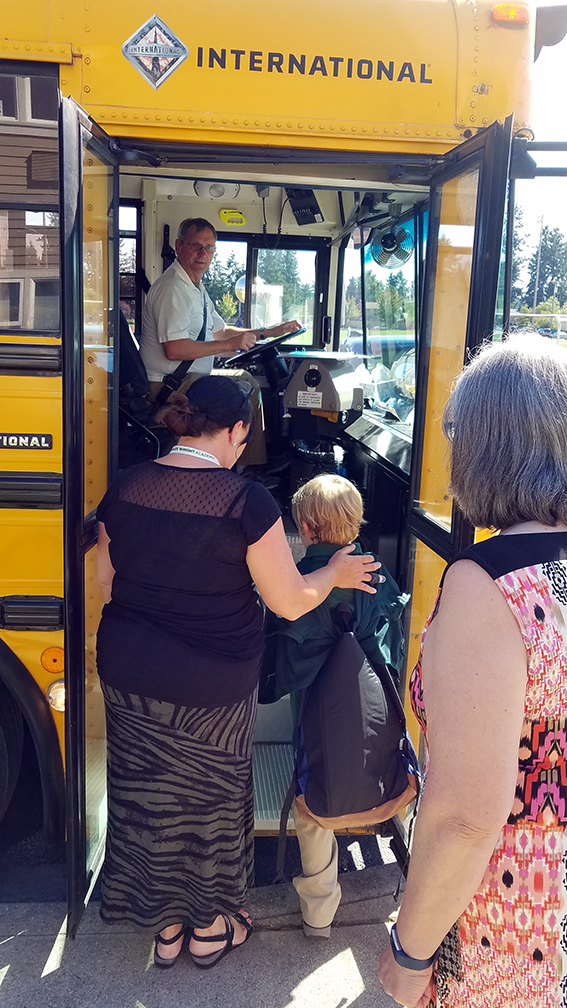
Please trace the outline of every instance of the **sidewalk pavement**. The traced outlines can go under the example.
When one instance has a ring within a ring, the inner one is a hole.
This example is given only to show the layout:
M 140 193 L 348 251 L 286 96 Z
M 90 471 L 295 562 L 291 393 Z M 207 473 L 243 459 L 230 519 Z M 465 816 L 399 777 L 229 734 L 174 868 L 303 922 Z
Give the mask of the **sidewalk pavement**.
M 296 893 L 290 884 L 251 890 L 247 907 L 255 922 L 255 932 L 249 941 L 208 972 L 196 969 L 185 950 L 173 969 L 165 971 L 154 968 L 152 941 L 129 926 L 106 927 L 100 920 L 96 902 L 88 906 L 75 940 L 65 940 L 65 906 L 60 903 L 0 904 L 0 1003 L 3 1008 L 349 1008 L 395 1008 L 396 1002 L 384 994 L 377 978 L 377 958 L 388 942 L 387 922 L 397 910 L 394 897 L 401 873 L 393 863 L 340 875 L 343 897 L 330 940 L 306 940 L 302 932 Z

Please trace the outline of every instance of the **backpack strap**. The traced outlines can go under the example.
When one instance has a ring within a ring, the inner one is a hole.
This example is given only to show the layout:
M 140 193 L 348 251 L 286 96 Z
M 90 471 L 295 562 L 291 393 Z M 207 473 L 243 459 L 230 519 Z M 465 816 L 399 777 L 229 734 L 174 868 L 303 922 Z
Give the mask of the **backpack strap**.
M 398 690 L 388 666 L 384 664 L 375 664 L 366 658 L 378 677 L 389 699 L 394 706 L 401 724 L 405 724 L 405 714 Z M 340 603 L 334 611 L 332 617 L 334 626 L 339 634 L 351 632 L 357 637 L 356 631 L 353 627 L 353 623 L 356 623 L 356 614 L 347 603 Z
M 280 818 L 276 860 L 276 875 L 274 879 L 274 885 L 287 881 L 284 872 L 287 841 L 287 823 L 295 795 L 298 778 L 297 767 L 296 751 L 294 761 L 294 770 L 281 812 Z M 294 739 L 295 743 L 298 729 L 302 719 L 308 691 L 308 686 L 301 691 L 294 728 Z
M 287 841 L 287 823 L 295 795 L 298 777 L 297 774 L 297 767 L 295 766 L 291 781 L 281 811 L 278 837 L 276 863 L 276 874 L 274 880 L 274 885 L 287 881 L 284 872 Z

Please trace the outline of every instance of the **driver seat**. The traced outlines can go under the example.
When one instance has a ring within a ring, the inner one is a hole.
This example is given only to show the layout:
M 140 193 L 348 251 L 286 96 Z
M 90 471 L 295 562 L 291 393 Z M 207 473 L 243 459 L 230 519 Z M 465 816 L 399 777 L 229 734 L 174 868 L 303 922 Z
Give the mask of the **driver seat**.
M 153 405 L 148 401 L 149 385 L 146 371 L 136 342 L 124 313 L 120 309 L 118 339 L 118 351 L 119 369 L 118 373 L 119 395 L 119 469 L 156 458 L 161 454 L 161 443 L 157 433 L 150 428 Z

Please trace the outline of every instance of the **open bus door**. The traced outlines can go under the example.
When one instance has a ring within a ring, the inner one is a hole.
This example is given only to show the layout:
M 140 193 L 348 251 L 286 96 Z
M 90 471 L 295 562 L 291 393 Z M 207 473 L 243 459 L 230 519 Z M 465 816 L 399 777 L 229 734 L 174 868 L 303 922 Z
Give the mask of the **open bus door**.
M 409 548 L 408 590 L 413 593 L 407 667 L 411 670 L 418 656 L 422 629 L 433 606 L 436 589 L 446 562 L 473 541 L 475 532 L 447 493 L 446 443 L 441 430 L 441 416 L 453 382 L 467 360 L 468 352 L 492 335 L 499 286 L 503 226 L 510 158 L 512 121 L 495 124 L 448 153 L 432 177 L 423 296 L 416 379 L 416 407 L 408 520 Z M 418 740 L 417 724 L 411 718 L 415 731 L 414 742 Z
M 106 822 L 106 756 L 103 702 L 95 666 L 95 639 L 101 604 L 96 581 L 96 506 L 115 474 L 115 445 L 116 399 L 113 386 L 114 336 L 117 326 L 118 224 L 118 170 L 112 142 L 72 99 L 62 99 L 59 122 L 63 372 L 64 575 L 65 586 L 66 758 L 68 880 L 68 932 L 74 936 L 103 859 Z

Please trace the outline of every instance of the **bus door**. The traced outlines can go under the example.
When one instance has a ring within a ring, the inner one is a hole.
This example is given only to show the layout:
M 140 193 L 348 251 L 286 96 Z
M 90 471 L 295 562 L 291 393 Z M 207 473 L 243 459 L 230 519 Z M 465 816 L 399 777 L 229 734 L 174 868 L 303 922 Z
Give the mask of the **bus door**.
M 441 430 L 441 418 L 453 381 L 463 367 L 469 352 L 493 332 L 501 258 L 503 225 L 510 157 L 512 120 L 495 124 L 448 153 L 431 179 L 430 205 L 423 299 L 417 363 L 416 404 L 408 519 L 409 547 L 408 590 L 413 594 L 408 645 L 408 670 L 412 668 L 418 657 L 422 630 L 435 601 L 436 590 L 446 562 L 474 540 L 475 531 L 458 510 L 447 492 L 448 476 L 446 443 Z M 409 722 L 416 743 L 419 737 L 416 723 L 410 715 Z
M 118 259 L 115 236 L 118 230 L 118 169 L 110 138 L 70 99 L 61 100 L 59 131 L 60 176 L 63 374 L 64 568 L 65 589 L 66 759 L 69 934 L 74 935 L 103 859 L 106 822 L 106 758 L 103 702 L 95 664 L 95 639 L 102 604 L 96 581 L 96 507 L 115 473 L 116 396 L 113 385 L 114 334 L 117 330 L 117 293 Z

